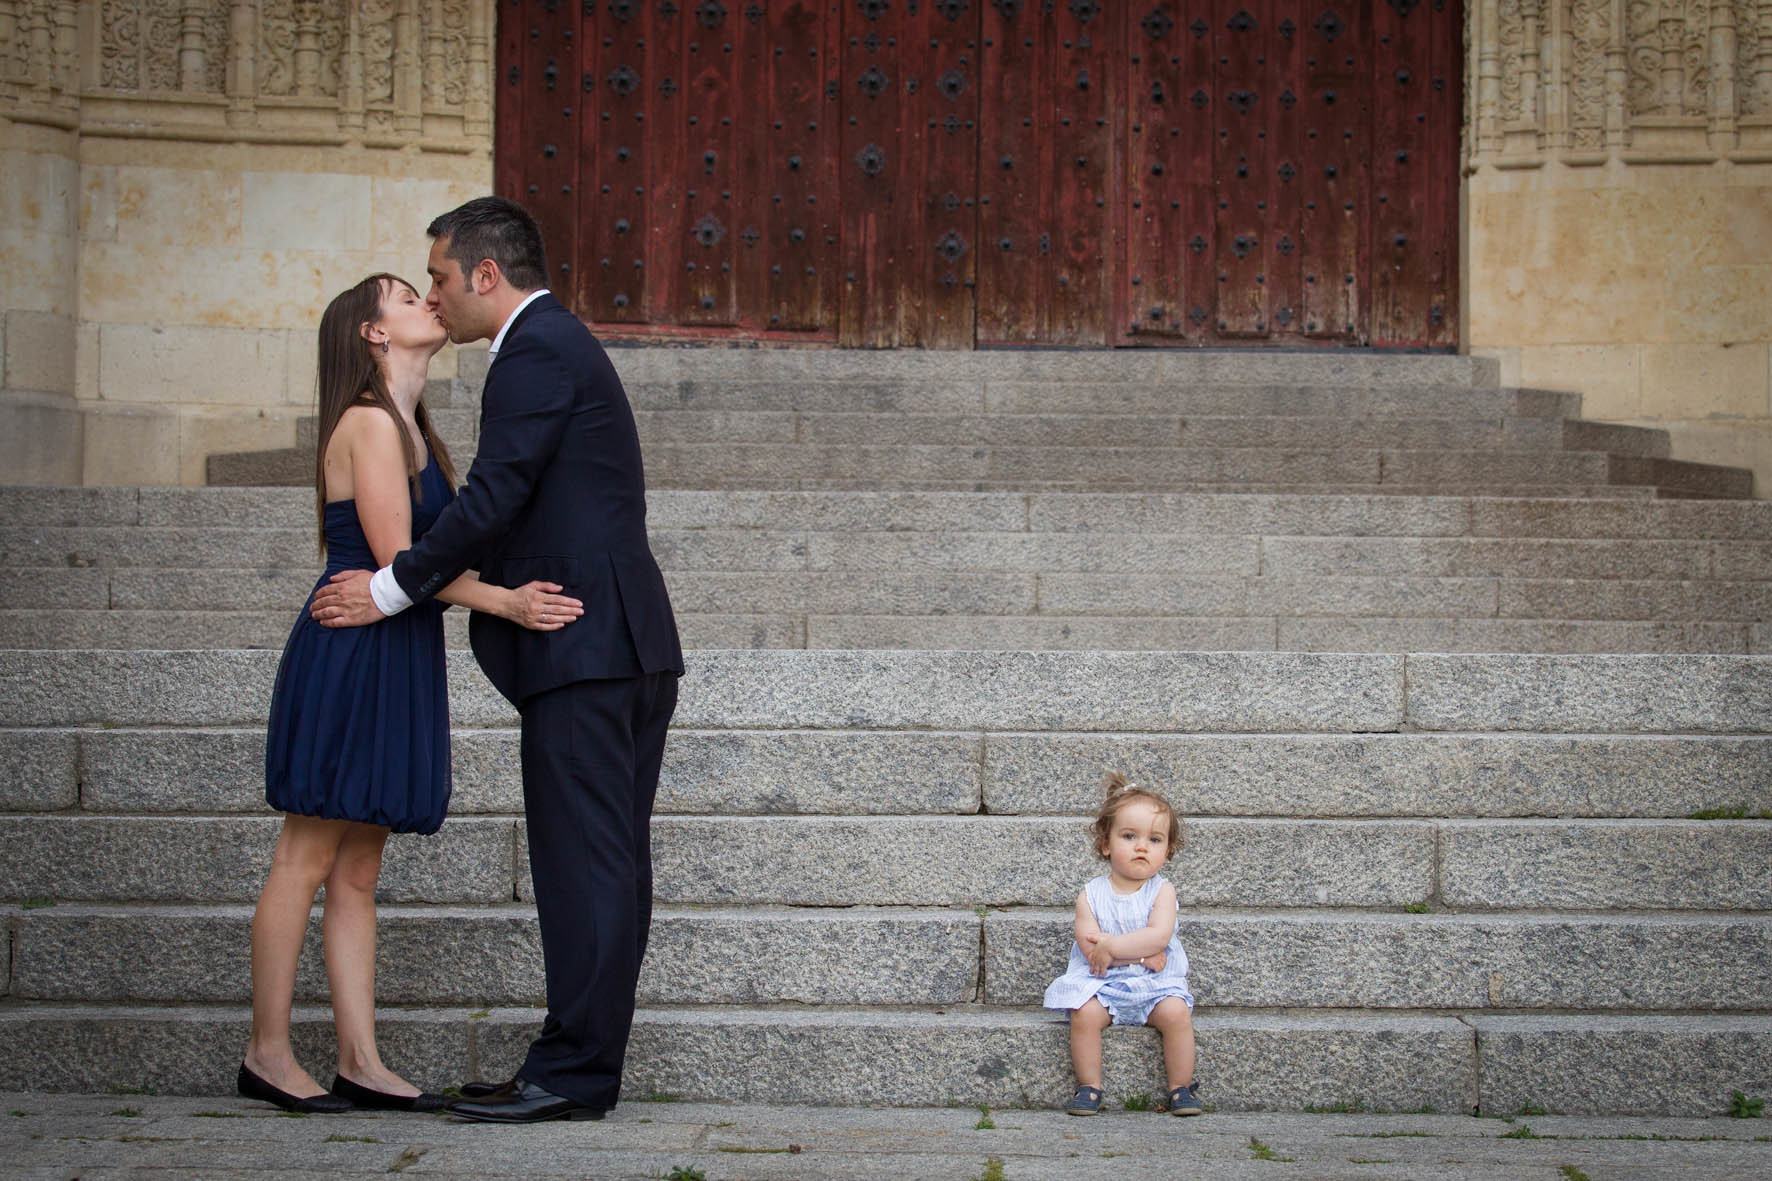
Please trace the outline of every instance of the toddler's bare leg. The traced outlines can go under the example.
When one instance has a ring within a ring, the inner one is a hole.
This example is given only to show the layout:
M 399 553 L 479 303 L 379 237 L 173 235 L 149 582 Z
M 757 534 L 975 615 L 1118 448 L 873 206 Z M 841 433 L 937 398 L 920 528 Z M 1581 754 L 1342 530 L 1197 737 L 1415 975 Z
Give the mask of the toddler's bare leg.
M 1099 1001 L 1093 997 L 1082 1006 L 1071 1011 L 1070 1028 L 1070 1044 L 1073 1067 L 1078 1084 L 1098 1088 L 1102 1085 L 1102 1032 L 1111 1022 L 1111 1015 Z
M 1160 1001 L 1151 1011 L 1147 1023 L 1160 1031 L 1163 1041 L 1169 1089 L 1192 1084 L 1195 1064 L 1195 1045 L 1190 1012 L 1186 1002 L 1177 997 L 1169 996 Z

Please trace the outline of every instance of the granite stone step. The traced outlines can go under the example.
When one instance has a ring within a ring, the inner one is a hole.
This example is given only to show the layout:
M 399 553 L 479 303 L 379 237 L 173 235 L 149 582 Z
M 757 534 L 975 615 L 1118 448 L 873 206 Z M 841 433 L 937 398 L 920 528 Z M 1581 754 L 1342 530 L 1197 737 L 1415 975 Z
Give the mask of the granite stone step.
M 792 603 L 744 604 L 719 600 L 727 609 L 704 613 L 679 600 L 677 612 L 682 644 L 689 650 L 721 649 L 1159 651 L 1413 652 L 1435 650 L 1494 653 L 1769 653 L 1772 641 L 1765 624 L 1731 620 L 1666 621 L 1285 615 L 1172 614 L 1131 616 L 1049 613 L 998 614 L 987 605 L 961 614 L 817 614 Z M 0 648 L 55 650 L 102 649 L 203 650 L 219 648 L 281 650 L 300 605 L 292 609 L 256 612 L 0 609 Z M 452 649 L 468 648 L 468 616 L 453 611 L 445 616 L 445 643 Z
M 950 386 L 968 382 L 1030 380 L 1053 383 L 1085 381 L 1161 383 L 1183 389 L 1204 386 L 1403 386 L 1492 387 L 1498 384 L 1499 362 L 1489 358 L 1444 354 L 1168 350 L 1016 349 L 934 352 L 911 350 L 663 348 L 643 345 L 611 346 L 610 357 L 625 383 L 746 380 L 767 383 L 817 382 L 855 384 L 915 382 Z M 485 378 L 484 352 L 464 349 L 458 356 L 458 375 L 469 382 Z
M 1772 910 L 1772 821 L 1578 820 L 1335 820 L 1196 817 L 1188 819 L 1176 886 L 1182 906 L 1399 907 L 1431 901 L 1457 909 L 1637 910 Z M 968 816 L 785 817 L 664 815 L 653 822 L 655 894 L 660 903 L 721 906 L 1056 906 L 1074 901 L 1077 885 L 1098 871 L 1081 818 Z M 257 896 L 280 821 L 268 816 L 189 817 L 66 814 L 0 816 L 0 898 L 82 901 L 249 901 Z M 491 903 L 531 897 L 522 822 L 514 817 L 457 818 L 436 839 L 391 841 L 381 889 L 390 901 Z M 841 878 L 828 875 L 830 848 L 849 850 Z
M 1688 538 L 1772 540 L 1772 501 L 1663 501 L 1437 497 L 1413 499 L 1388 495 L 1088 493 L 721 492 L 655 489 L 648 496 L 652 529 L 760 529 L 787 532 L 899 531 L 918 532 L 1141 532 L 1185 534 Z M 0 486 L 0 521 L 13 530 L 29 526 L 96 528 L 112 526 L 314 529 L 312 492 L 298 488 L 109 488 Z
M 1072 1092 L 1064 1025 L 1051 1015 L 1028 1009 L 975 1006 L 896 1008 L 714 1006 L 643 1008 L 637 1013 L 624 1076 L 624 1093 L 712 1101 L 864 1105 L 988 1104 L 993 1107 L 1056 1106 Z M 1197 1023 L 1201 1078 L 1217 1110 L 1297 1108 L 1357 1102 L 1366 1109 L 1471 1111 L 1478 1095 L 1477 1036 L 1467 1023 L 1448 1017 L 1335 1013 L 1309 1016 L 1203 1015 Z M 147 1088 L 156 1093 L 228 1094 L 248 1027 L 244 1005 L 143 1007 L 25 1003 L 0 1007 L 0 1088 L 78 1090 Z M 378 1035 L 383 1057 L 410 1077 L 441 1088 L 469 1077 L 505 1077 L 515 1070 L 541 1022 L 538 1008 L 390 1010 L 379 1015 Z M 1117 1028 L 1107 1031 L 1104 1084 L 1116 1095 L 1158 1089 L 1163 1072 L 1154 1030 Z M 1743 1036 L 1758 1055 L 1765 1018 L 1683 1018 L 1688 1053 Z M 302 1008 L 295 1012 L 296 1050 L 305 1060 L 322 1061 L 334 1050 L 330 1010 Z M 1679 1102 L 1711 1105 L 1709 1090 L 1679 1095 Z
M 1196 1023 L 1201 1091 L 1219 1111 L 1354 1107 L 1365 1110 L 1516 1113 L 1529 1106 L 1554 1112 L 1710 1115 L 1728 1111 L 1732 1090 L 1772 1090 L 1772 1018 L 1764 1016 L 1424 1016 L 1338 1012 L 1303 1016 L 1202 1013 Z M 636 1015 L 625 1080 L 628 1095 L 664 1095 L 694 1101 L 891 1105 L 972 1104 L 1051 1107 L 1070 1096 L 1065 1024 L 1033 1009 L 986 1006 L 890 1008 L 644 1007 Z M 156 1093 L 227 1094 L 249 1020 L 243 1006 L 142 1007 L 28 1004 L 0 1007 L 0 1087 L 94 1091 L 148 1088 Z M 505 1077 L 518 1066 L 542 1016 L 537 1009 L 468 1008 L 385 1011 L 378 1029 L 383 1057 L 414 1079 L 438 1087 L 470 1077 Z M 1155 1032 L 1115 1026 L 1105 1033 L 1104 1090 L 1114 1096 L 1155 1090 L 1163 1073 Z M 326 1061 L 334 1048 L 330 1011 L 303 1007 L 295 1013 L 296 1052 L 307 1061 Z M 1659 1063 L 1663 1086 L 1642 1087 L 1639 1068 L 1646 1055 Z
M 1214 1011 L 1273 1008 L 1451 1010 L 1739 1010 L 1772 1008 L 1772 978 L 1763 969 L 1772 950 L 1772 915 L 1471 915 L 1239 910 L 1183 912 L 1179 934 L 1190 960 L 1189 981 L 1200 1005 Z M 1070 909 L 967 910 L 866 907 L 840 909 L 658 907 L 638 992 L 641 1004 L 1039 1005 L 1047 983 L 1065 970 L 1073 933 Z M 19 1000 L 203 1003 L 249 1000 L 251 906 L 64 906 L 0 912 L 14 934 L 10 997 Z M 386 1005 L 539 1005 L 545 1002 L 540 937 L 533 907 L 399 906 L 379 910 L 377 996 Z M 316 914 L 297 979 L 297 999 L 324 1003 L 328 997 Z
M 700 909 L 656 907 L 638 996 L 642 1004 L 945 1005 L 977 1001 L 982 921 L 971 909 L 849 908 L 845 909 L 735 908 Z M 250 906 L 60 906 L 0 913 L 14 931 L 14 972 L 9 997 L 51 1001 L 242 1002 L 250 1000 Z M 540 1005 L 546 1003 L 540 935 L 533 906 L 384 906 L 378 910 L 377 1002 L 386 1005 Z M 320 951 L 320 917 L 317 907 L 297 979 L 297 998 L 324 1003 L 330 995 Z
M 721 440 L 696 443 L 664 443 L 646 448 L 647 484 L 659 487 L 695 487 L 699 481 L 733 480 L 872 481 L 890 482 L 971 481 L 988 483 L 1069 484 L 1084 488 L 1097 483 L 1153 487 L 1169 484 L 1309 485 L 1349 484 L 1415 486 L 1520 483 L 1586 485 L 1612 484 L 1609 456 L 1602 452 L 1532 452 L 1409 450 L 1399 448 L 1131 446 L 1113 447 L 983 445 L 968 442 L 876 444 L 792 443 L 738 443 Z M 1621 480 L 1617 483 L 1653 484 L 1653 479 Z
M 1772 808 L 1772 737 L 1763 735 L 1309 734 L 1136 734 L 1008 731 L 716 730 L 678 728 L 667 743 L 657 805 L 659 814 L 750 815 L 1093 815 L 1102 767 L 1120 767 L 1169 794 L 1185 817 L 1672 817 L 1715 812 L 1767 819 Z M 263 813 L 263 727 L 207 729 L 0 729 L 0 812 Z M 455 729 L 453 815 L 514 814 L 522 810 L 517 730 Z
M 1722 655 L 1393 654 L 841 651 L 708 650 L 690 660 L 675 719 L 679 727 L 704 729 L 1033 730 L 1188 733 L 1301 731 L 1339 733 L 1409 729 L 1458 732 L 1510 730 L 1556 733 L 1764 733 L 1772 730 L 1772 658 Z M 2 651 L 0 655 L 0 727 L 263 725 L 278 652 Z M 513 726 L 515 713 L 482 678 L 468 653 L 455 652 L 448 659 L 453 724 L 466 727 Z
M 1271 383 L 1240 385 L 1219 382 L 1188 384 L 1081 376 L 1072 380 L 954 379 L 927 381 L 824 381 L 746 377 L 661 381 L 624 375 L 624 387 L 636 414 L 714 413 L 731 414 L 864 414 L 922 416 L 1076 415 L 1081 413 L 1202 418 L 1310 417 L 1399 421 L 1413 419 L 1501 420 L 1505 418 L 1552 420 L 1577 417 L 1580 405 L 1579 395 L 1552 391 L 1407 382 L 1388 385 L 1354 382 L 1329 384 Z
M 1282 612 L 1310 599 L 1300 588 L 1322 579 L 1367 579 L 1370 591 L 1384 588 L 1383 579 L 1469 579 L 1690 581 L 1694 593 L 1713 583 L 1757 584 L 1772 576 L 1772 543 L 1727 539 L 1503 537 L 1144 533 L 1127 530 L 911 532 L 901 531 L 795 531 L 718 527 L 654 529 L 650 546 L 681 600 L 686 579 L 766 587 L 863 574 L 872 586 L 923 573 L 1041 575 L 1090 597 L 1122 586 L 1127 602 L 1170 585 L 1204 592 L 1234 576 L 1261 580 Z M 0 591 L 0 607 L 196 609 L 212 605 L 238 610 L 277 607 L 305 599 L 322 569 L 309 532 L 302 529 L 0 527 L 0 558 L 16 573 Z M 1736 605 L 1753 600 L 1751 585 L 1710 587 Z M 1639 587 L 1569 587 L 1623 602 Z M 1677 600 L 1665 597 L 1627 609 L 1661 611 Z M 1432 587 L 1391 583 L 1403 598 Z M 1559 589 L 1542 585 L 1525 589 L 1538 599 Z M 1361 595 L 1359 584 L 1345 583 L 1344 590 Z M 1061 600 L 1074 609 L 1077 595 Z

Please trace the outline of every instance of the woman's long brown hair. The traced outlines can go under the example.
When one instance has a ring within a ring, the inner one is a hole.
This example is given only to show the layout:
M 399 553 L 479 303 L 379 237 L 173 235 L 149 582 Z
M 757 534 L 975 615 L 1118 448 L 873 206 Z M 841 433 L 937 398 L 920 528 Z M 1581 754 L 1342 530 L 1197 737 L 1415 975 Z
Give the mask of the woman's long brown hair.
M 388 273 L 374 273 L 335 297 L 323 312 L 318 335 L 318 434 L 315 469 L 320 556 L 325 558 L 325 458 L 329 441 L 345 411 L 355 405 L 375 405 L 390 414 L 399 429 L 409 477 L 422 502 L 417 445 L 397 409 L 371 345 L 360 330 L 362 325 L 379 323 L 381 301 L 388 289 L 398 284 L 416 292 L 407 281 Z M 415 422 L 450 487 L 456 486 L 456 476 L 446 446 L 432 426 L 422 397 L 415 409 Z

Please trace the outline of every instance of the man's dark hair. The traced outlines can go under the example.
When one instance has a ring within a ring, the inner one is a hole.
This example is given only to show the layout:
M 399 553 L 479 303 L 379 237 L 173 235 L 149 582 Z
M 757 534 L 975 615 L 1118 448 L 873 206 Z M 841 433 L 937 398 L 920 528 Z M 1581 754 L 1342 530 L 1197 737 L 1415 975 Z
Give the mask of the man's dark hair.
M 546 281 L 546 266 L 542 237 L 534 218 L 520 205 L 503 197 L 489 196 L 476 198 L 434 219 L 425 232 L 432 238 L 449 238 L 446 257 L 457 262 L 465 275 L 483 259 L 492 259 L 512 287 L 525 292 L 542 287 Z

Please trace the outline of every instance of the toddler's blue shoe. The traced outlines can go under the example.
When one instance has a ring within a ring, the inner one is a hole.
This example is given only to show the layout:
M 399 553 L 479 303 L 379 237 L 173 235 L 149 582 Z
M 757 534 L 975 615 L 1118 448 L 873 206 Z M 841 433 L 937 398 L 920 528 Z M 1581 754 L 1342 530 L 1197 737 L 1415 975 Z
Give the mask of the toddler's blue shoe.
M 1067 1114 L 1078 1116 L 1093 1116 L 1101 1110 L 1103 1094 L 1099 1088 L 1084 1085 L 1080 1085 L 1064 1109 Z
M 1193 1091 L 1192 1084 L 1171 1089 L 1168 1098 L 1168 1107 L 1170 1114 L 1178 1116 L 1187 1116 L 1203 1114 L 1204 1109 Z

